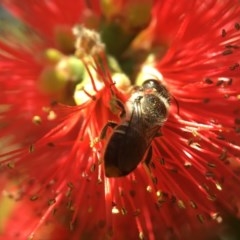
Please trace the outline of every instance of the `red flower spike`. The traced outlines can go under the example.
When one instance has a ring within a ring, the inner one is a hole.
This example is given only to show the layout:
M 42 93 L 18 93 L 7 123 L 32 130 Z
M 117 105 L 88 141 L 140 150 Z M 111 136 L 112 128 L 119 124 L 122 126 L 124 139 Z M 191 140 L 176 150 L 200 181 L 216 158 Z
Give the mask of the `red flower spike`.
M 36 79 L 40 72 L 40 66 L 33 62 L 33 57 L 29 55 L 29 53 L 11 48 L 4 44 L 0 43 L 2 49 L 12 55 L 8 56 L 4 52 L 0 54 L 0 59 L 1 73 L 0 78 L 1 100 L 1 105 L 3 106 L 0 111 L 1 119 L 1 123 L 5 127 L 1 129 L 0 138 L 4 136 L 9 135 L 14 138 L 12 143 L 19 144 L 26 144 L 28 145 L 42 135 L 44 131 L 40 126 L 42 124 L 47 127 L 55 125 L 55 121 L 50 121 L 46 121 L 50 111 L 48 108 L 50 100 L 47 96 L 45 96 L 37 90 Z M 27 125 L 26 124 L 29 120 L 33 122 Z M 37 115 L 38 121 L 33 120 Z M 20 126 L 25 126 L 24 129 Z M 22 82 L 23 78 L 25 82 Z M 43 124 L 47 122 L 47 125 Z
M 7 7 L 17 16 L 33 28 L 40 32 L 44 38 L 52 42 L 54 35 L 55 30 L 57 26 L 65 25 L 71 27 L 80 21 L 80 12 L 85 10 L 86 8 L 84 1 L 77 1 L 75 4 L 60 0 L 52 2 L 46 1 L 37 2 L 36 0 L 31 0 L 27 2 L 21 3 L 17 1 L 3 1 L 6 7 Z
M 69 82 L 74 84 L 75 91 L 84 91 L 87 98 L 80 99 L 78 105 L 68 106 L 65 102 L 59 103 L 53 102 L 55 96 L 44 94 L 39 90 L 37 82 L 45 66 L 41 61 L 41 54 L 51 47 L 62 53 L 64 58 L 75 56 L 74 39 L 71 29 L 77 24 L 93 28 L 100 32 L 104 20 L 98 1 L 29 1 L 21 4 L 14 0 L 5 0 L 4 4 L 37 32 L 41 34 L 42 40 L 41 46 L 33 41 L 34 51 L 23 49 L 0 42 L 0 89 L 1 139 L 11 137 L 5 144 L 0 156 L 1 171 L 0 188 L 9 208 L 8 214 L 1 232 L 1 239 L 98 239 L 192 239 L 192 235 L 198 235 L 199 240 L 209 237 L 204 231 L 225 220 L 224 213 L 231 213 L 239 217 L 240 143 L 240 113 L 238 64 L 240 8 L 238 1 L 226 0 L 165 2 L 155 1 L 152 10 L 152 18 L 142 42 L 149 42 L 144 49 L 137 45 L 131 46 L 118 56 L 115 65 L 104 54 L 81 59 L 85 66 L 84 79 L 78 82 Z M 147 164 L 143 162 L 130 174 L 121 178 L 106 178 L 102 154 L 112 130 L 107 131 L 107 139 L 99 139 L 103 128 L 108 121 L 121 122 L 120 115 L 121 109 L 117 107 L 116 98 L 125 104 L 134 90 L 130 89 L 127 93 L 118 88 L 118 82 L 113 82 L 114 75 L 124 69 L 131 80 L 146 63 L 154 58 L 153 64 L 163 75 L 163 82 L 172 97 L 169 116 L 161 129 L 162 136 L 154 138 L 152 145 L 153 151 L 151 161 Z M 66 42 L 59 40 L 58 31 L 66 38 Z M 133 62 L 134 67 L 123 65 L 128 62 Z

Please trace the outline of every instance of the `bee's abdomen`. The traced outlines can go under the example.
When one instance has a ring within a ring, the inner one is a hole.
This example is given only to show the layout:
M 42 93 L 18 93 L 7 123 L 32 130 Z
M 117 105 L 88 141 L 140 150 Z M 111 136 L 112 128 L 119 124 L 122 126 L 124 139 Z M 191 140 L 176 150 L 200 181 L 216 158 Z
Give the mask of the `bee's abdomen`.
M 137 128 L 129 127 L 127 122 L 122 123 L 124 124 L 119 125 L 115 128 L 113 133 L 110 138 L 104 154 L 104 160 L 105 166 L 106 176 L 110 177 L 114 177 L 125 176 L 136 168 L 138 164 L 142 159 L 147 149 L 147 143 L 143 135 Z

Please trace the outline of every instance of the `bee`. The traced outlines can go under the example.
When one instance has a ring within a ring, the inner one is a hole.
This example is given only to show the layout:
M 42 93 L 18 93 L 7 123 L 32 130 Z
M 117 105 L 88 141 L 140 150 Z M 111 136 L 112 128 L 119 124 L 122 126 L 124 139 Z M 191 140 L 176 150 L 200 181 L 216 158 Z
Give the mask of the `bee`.
M 126 176 L 134 170 L 135 170 L 139 163 L 143 161 L 150 162 L 152 155 L 151 143 L 154 138 L 161 135 L 161 128 L 167 118 L 170 104 L 170 94 L 164 85 L 156 80 L 150 79 L 143 82 L 142 86 L 135 91 L 126 103 L 125 108 L 122 103 L 118 103 L 122 110 L 122 116 L 124 116 L 121 123 L 119 124 L 109 121 L 102 130 L 100 138 L 104 138 L 109 127 L 114 128 L 108 139 L 106 146 L 103 153 L 104 166 L 105 170 L 105 176 L 114 178 Z

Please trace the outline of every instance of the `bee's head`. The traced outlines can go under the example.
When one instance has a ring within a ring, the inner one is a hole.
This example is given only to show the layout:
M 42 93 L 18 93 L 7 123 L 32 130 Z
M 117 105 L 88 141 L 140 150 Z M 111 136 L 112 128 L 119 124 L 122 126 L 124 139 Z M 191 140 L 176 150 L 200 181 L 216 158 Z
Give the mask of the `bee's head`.
M 142 91 L 147 92 L 145 93 L 150 93 L 154 91 L 161 95 L 164 99 L 165 98 L 169 105 L 170 101 L 170 96 L 169 92 L 165 86 L 159 81 L 154 79 L 149 79 L 145 81 L 144 81 L 142 85 Z

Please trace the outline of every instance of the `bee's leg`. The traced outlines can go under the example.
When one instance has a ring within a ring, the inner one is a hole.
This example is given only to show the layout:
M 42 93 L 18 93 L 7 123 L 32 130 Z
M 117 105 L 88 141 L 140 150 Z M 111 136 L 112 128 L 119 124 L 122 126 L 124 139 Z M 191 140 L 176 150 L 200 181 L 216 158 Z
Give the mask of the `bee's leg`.
M 117 126 L 118 124 L 114 122 L 110 121 L 108 122 L 107 123 L 103 128 L 100 134 L 100 139 L 104 139 L 106 136 L 107 129 L 110 127 L 113 128 Z
M 154 135 L 154 139 L 156 137 L 161 137 L 162 136 L 162 132 L 160 131 L 158 132 L 157 132 L 155 136 Z
M 147 166 L 149 166 L 150 163 L 152 158 L 152 146 L 150 146 L 148 150 L 148 152 L 144 161 Z
M 180 115 L 179 112 L 180 114 L 179 109 L 179 104 L 176 98 L 172 96 L 172 97 L 174 100 L 176 104 L 177 110 L 177 114 Z
M 124 118 L 126 116 L 126 112 L 124 106 L 124 104 L 118 99 L 116 99 L 116 102 L 121 111 L 120 116 L 120 118 Z
M 124 118 L 126 114 L 125 107 L 124 109 L 124 104 L 118 99 L 117 98 L 113 91 L 112 87 L 111 89 L 111 92 L 114 97 L 114 101 L 116 102 L 117 106 L 121 111 L 120 116 L 120 118 Z M 112 84 L 115 85 L 115 82 Z
M 163 136 L 161 129 L 161 126 L 157 131 L 155 135 L 154 134 L 154 138 Z

